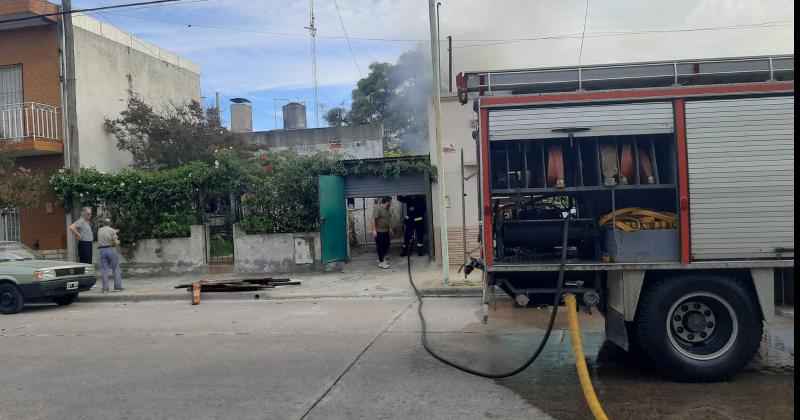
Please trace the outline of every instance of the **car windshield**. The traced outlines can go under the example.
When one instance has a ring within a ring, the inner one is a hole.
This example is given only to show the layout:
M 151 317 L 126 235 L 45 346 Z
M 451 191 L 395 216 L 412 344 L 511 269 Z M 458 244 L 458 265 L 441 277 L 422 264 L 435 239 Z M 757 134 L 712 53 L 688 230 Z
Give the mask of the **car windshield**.
M 23 244 L 16 242 L 0 242 L 0 262 L 9 261 L 16 261 L 33 260 L 37 258 L 34 252 Z

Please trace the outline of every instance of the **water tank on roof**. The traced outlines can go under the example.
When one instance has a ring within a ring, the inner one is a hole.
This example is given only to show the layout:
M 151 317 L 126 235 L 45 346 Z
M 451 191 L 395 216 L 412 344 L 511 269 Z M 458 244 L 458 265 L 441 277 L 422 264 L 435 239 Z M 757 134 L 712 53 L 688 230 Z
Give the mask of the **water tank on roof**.
M 306 107 L 304 104 L 297 102 L 291 102 L 282 107 L 283 115 L 284 129 L 307 129 L 307 122 Z
M 250 101 L 244 98 L 233 98 L 231 100 L 232 104 L 230 108 L 231 118 L 231 131 L 235 133 L 252 132 L 252 106 Z

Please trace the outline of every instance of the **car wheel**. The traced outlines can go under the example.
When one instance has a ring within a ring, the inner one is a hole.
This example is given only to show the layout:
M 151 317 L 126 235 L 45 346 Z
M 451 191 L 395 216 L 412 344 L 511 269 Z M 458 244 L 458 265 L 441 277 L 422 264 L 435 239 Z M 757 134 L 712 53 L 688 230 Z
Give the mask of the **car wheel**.
M 70 294 L 68 295 L 61 296 L 55 297 L 53 298 L 53 302 L 60 306 L 66 306 L 71 304 L 77 299 L 78 295 L 79 294 Z
M 706 275 L 696 275 L 662 280 L 642 291 L 635 323 L 635 336 L 645 356 L 660 370 L 673 379 L 688 382 L 707 382 L 724 380 L 743 369 L 756 353 L 761 343 L 763 328 L 761 314 L 751 294 L 742 282 L 734 278 Z
M 18 313 L 24 308 L 24 298 L 18 287 L 15 284 L 5 283 L 0 285 L 0 313 L 8 315 Z

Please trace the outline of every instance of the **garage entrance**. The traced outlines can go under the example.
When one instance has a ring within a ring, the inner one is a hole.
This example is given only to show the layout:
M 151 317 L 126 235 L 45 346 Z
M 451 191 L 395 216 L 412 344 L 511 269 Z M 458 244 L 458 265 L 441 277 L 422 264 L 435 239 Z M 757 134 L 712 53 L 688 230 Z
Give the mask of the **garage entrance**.
M 393 197 L 392 207 L 396 208 L 393 213 L 396 229 L 391 250 L 398 249 L 403 240 L 403 217 L 406 211 L 405 205 L 397 200 L 397 196 L 419 196 L 424 198 L 427 210 L 424 222 L 426 226 L 423 242 L 429 258 L 433 258 L 434 246 L 433 242 L 431 212 L 431 182 L 428 174 L 420 172 L 401 173 L 396 177 L 387 179 L 371 174 L 350 175 L 342 177 L 343 191 L 339 187 L 333 188 L 333 182 L 320 183 L 320 196 L 321 220 L 323 217 L 322 242 L 323 260 L 327 269 L 336 268 L 338 262 L 350 261 L 354 253 L 358 255 L 374 252 L 374 243 L 370 233 L 371 217 L 377 198 L 384 196 Z M 352 172 L 358 173 L 357 167 L 367 165 L 378 165 L 395 162 L 401 160 L 427 162 L 427 156 L 415 156 L 411 157 L 343 160 L 343 165 Z M 346 229 L 327 229 L 323 226 L 333 219 L 346 221 Z M 347 251 L 346 258 L 341 251 L 343 246 Z

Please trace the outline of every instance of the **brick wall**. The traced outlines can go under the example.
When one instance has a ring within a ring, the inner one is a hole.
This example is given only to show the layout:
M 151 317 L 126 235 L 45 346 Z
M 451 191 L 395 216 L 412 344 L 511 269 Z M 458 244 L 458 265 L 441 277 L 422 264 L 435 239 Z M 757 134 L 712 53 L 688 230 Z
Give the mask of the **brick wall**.
M 23 94 L 25 102 L 35 102 L 60 107 L 59 50 L 58 25 L 49 25 L 0 31 L 0 66 L 22 64 L 23 80 Z M 0 0 L 1 4 L 7 0 Z
M 44 250 L 63 249 L 67 247 L 66 225 L 65 214 L 62 206 L 58 203 L 53 190 L 48 184 L 45 192 L 41 197 L 38 208 L 21 211 L 21 230 L 22 242 L 30 247 Z M 57 155 L 18 158 L 16 162 L 18 166 L 39 170 L 45 180 L 49 180 L 50 176 L 63 167 L 63 157 Z
M 45 14 L 54 13 L 58 11 L 58 7 L 54 4 L 49 3 L 45 0 L 0 0 L 0 16 L 24 13 Z M 56 17 L 55 17 L 48 18 L 55 21 Z
M 48 25 L 0 31 L 0 65 L 22 65 L 23 81 L 23 96 L 25 102 L 36 102 L 60 107 L 59 50 L 58 26 L 54 24 Z M 67 246 L 65 214 L 61 205 L 57 202 L 53 191 L 49 186 L 41 198 L 38 208 L 21 212 L 21 233 L 23 243 L 31 247 L 37 247 L 42 250 L 63 250 Z M 40 171 L 45 180 L 54 173 L 63 166 L 63 157 L 60 153 L 40 156 L 20 157 L 16 162 L 18 166 Z M 0 0 L 0 15 L 30 10 L 36 13 L 52 12 L 54 6 L 40 0 Z

